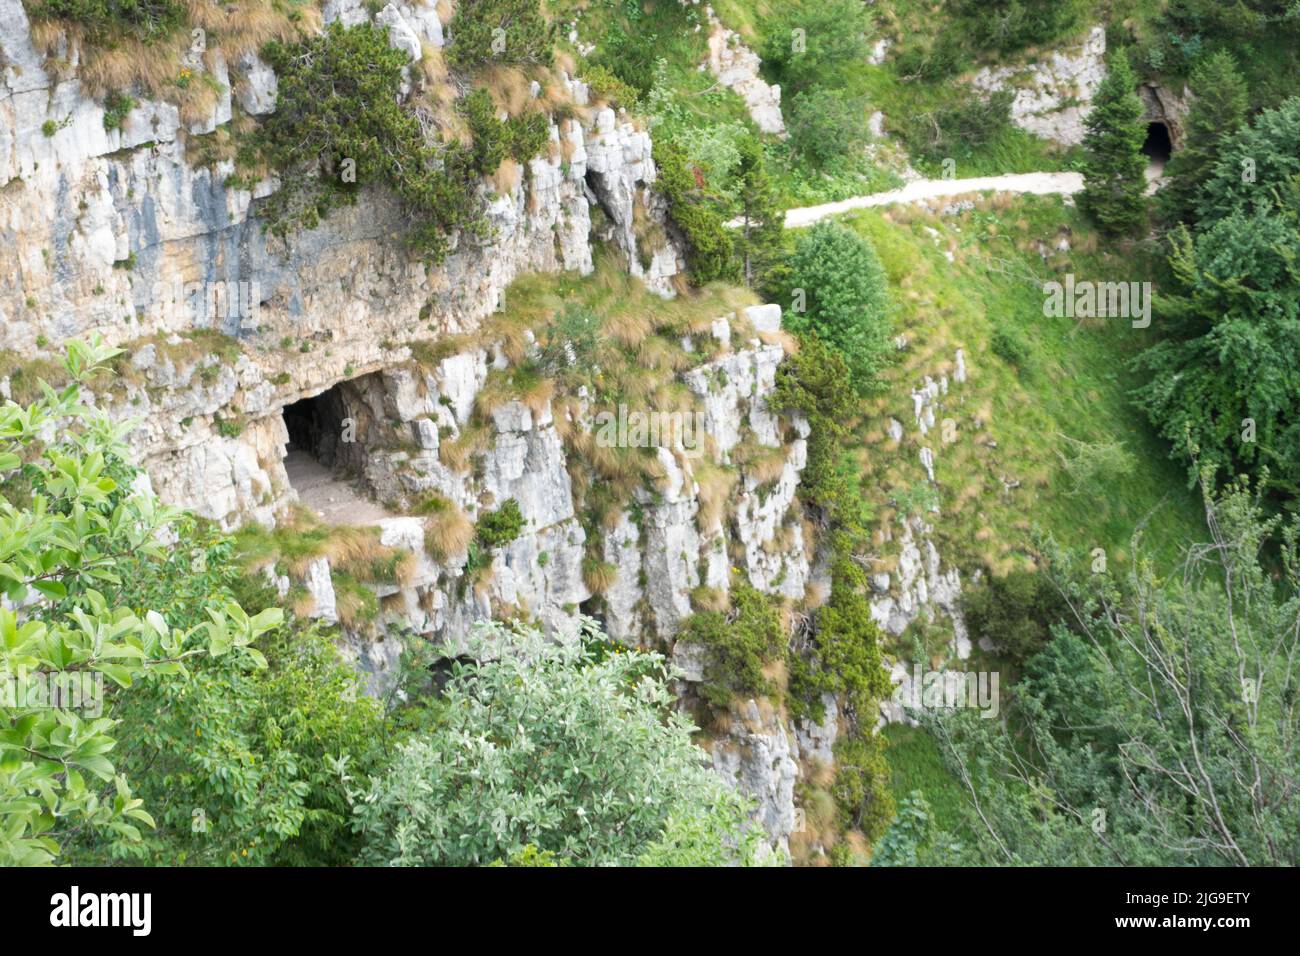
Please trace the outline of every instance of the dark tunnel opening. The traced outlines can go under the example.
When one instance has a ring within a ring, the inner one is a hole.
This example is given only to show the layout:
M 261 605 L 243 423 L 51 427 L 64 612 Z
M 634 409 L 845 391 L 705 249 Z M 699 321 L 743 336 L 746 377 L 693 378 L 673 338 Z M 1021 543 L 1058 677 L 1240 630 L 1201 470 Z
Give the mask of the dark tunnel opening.
M 1168 161 L 1172 153 L 1173 147 L 1168 127 L 1162 122 L 1150 122 L 1147 127 L 1147 134 L 1141 150 L 1143 154 L 1162 164 Z

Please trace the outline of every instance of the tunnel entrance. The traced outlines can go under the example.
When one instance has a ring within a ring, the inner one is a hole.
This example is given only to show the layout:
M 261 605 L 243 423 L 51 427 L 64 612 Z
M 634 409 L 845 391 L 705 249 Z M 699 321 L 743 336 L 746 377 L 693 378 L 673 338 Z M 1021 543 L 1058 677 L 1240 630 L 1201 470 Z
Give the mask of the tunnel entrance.
M 329 522 L 336 524 L 368 524 L 388 516 L 386 511 L 364 496 L 367 488 L 365 439 L 370 416 L 362 398 L 365 390 L 361 380 L 340 383 L 315 396 L 284 406 L 282 415 L 288 436 L 284 465 L 287 478 L 301 503 Z
M 318 395 L 285 406 L 282 412 L 289 438 L 287 451 L 290 456 L 308 456 L 320 464 L 330 468 L 340 465 L 339 445 L 344 437 L 345 419 L 349 418 L 337 385 Z
M 1162 122 L 1152 122 L 1148 124 L 1146 138 L 1141 149 L 1142 153 L 1161 165 L 1167 162 L 1171 156 L 1173 147 L 1168 127 Z

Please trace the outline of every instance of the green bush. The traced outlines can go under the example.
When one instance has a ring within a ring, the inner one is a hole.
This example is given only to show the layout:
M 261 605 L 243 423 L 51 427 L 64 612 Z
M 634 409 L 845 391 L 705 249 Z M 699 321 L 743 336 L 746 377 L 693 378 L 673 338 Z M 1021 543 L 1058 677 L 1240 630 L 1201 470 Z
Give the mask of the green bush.
M 789 99 L 787 128 L 795 148 L 815 164 L 820 166 L 860 149 L 868 134 L 868 108 L 864 98 L 847 94 L 843 91 L 834 89 L 816 89 L 798 93 Z
M 652 154 L 658 170 L 657 189 L 669 202 L 669 217 L 682 233 L 687 245 L 688 260 L 695 282 L 701 284 L 720 279 L 734 279 L 737 274 L 733 240 L 722 213 L 707 195 L 703 171 L 691 166 L 685 153 L 675 145 L 663 140 L 655 140 Z
M 360 862 L 371 865 L 476 865 L 525 859 L 574 865 L 696 866 L 753 863 L 762 858 L 761 828 L 747 825 L 749 803 L 707 766 L 691 737 L 695 727 L 674 707 L 661 656 L 625 649 L 610 654 L 586 641 L 558 641 L 533 630 L 490 623 L 468 636 L 472 663 L 455 663 L 440 695 L 438 720 L 397 747 L 387 771 L 371 779 L 354 804 L 356 827 L 366 844 Z M 588 621 L 587 632 L 603 638 Z
M 122 123 L 130 112 L 136 107 L 137 103 L 130 95 L 116 91 L 111 91 L 105 96 L 103 124 L 105 129 L 110 131 L 120 129 Z
M 440 261 L 449 249 L 450 236 L 459 229 L 477 235 L 483 222 L 476 192 L 482 157 L 481 150 L 452 143 L 427 143 L 419 119 L 398 102 L 407 57 L 388 43 L 388 29 L 365 24 L 347 28 L 335 21 L 323 33 L 290 45 L 274 41 L 262 51 L 280 80 L 276 110 L 267 117 L 249 148 L 280 173 L 281 187 L 264 201 L 265 228 L 282 237 L 297 228 L 314 228 L 334 207 L 355 203 L 362 188 L 373 185 L 387 188 L 400 200 L 406 215 L 408 244 L 432 261 Z
M 1003 326 L 998 326 L 993 332 L 990 339 L 990 346 L 995 355 L 1020 370 L 1026 369 L 1030 355 L 1029 348 L 1016 330 Z
M 844 86 L 852 71 L 860 68 L 870 55 L 867 39 L 875 30 L 870 9 L 858 0 L 798 0 L 780 6 L 777 12 L 762 23 L 760 53 L 765 68 L 781 86 L 784 98 L 820 87 Z
M 481 88 L 471 91 L 456 106 L 468 123 L 472 136 L 470 167 L 482 174 L 492 174 L 507 156 L 524 163 L 540 153 L 549 140 L 549 124 L 545 115 L 537 111 L 529 111 L 504 121 L 498 118 L 496 107 L 487 91 Z
M 641 95 L 637 88 L 619 78 L 612 70 L 598 62 L 583 65 L 580 72 L 583 80 L 588 84 L 590 91 L 595 97 L 607 99 L 615 105 L 630 108 L 634 107 Z
M 769 598 L 750 586 L 737 584 L 732 591 L 732 610 L 726 613 L 709 611 L 695 613 L 684 621 L 677 638 L 678 642 L 702 645 L 706 650 L 705 679 L 700 688 L 701 695 L 713 708 L 725 708 L 736 694 L 756 695 L 773 693 L 773 687 L 763 674 L 765 665 L 778 657 L 783 649 L 784 633 L 778 616 Z
M 895 814 L 895 803 L 890 785 L 891 773 L 885 754 L 885 738 L 868 730 L 864 732 L 841 735 L 833 746 L 836 768 L 832 792 L 835 799 L 841 828 L 858 830 L 873 844 L 885 831 Z
M 1028 46 L 1048 43 L 1064 36 L 1080 26 L 1083 8 L 1079 0 L 949 0 L 948 8 L 958 18 L 959 26 L 948 28 L 968 36 L 972 46 L 976 49 L 1010 53 Z
M 810 647 L 802 655 L 790 654 L 790 713 L 796 717 L 807 716 L 819 721 L 824 717 L 822 694 L 830 694 L 841 698 L 847 714 L 857 726 L 865 729 L 875 726 L 878 702 L 890 694 L 891 686 L 880 651 L 882 636 L 864 592 L 866 581 L 861 569 L 845 552 L 852 537 L 842 532 L 834 536 L 834 550 L 839 552 L 832 565 L 832 588 L 830 600 L 816 613 Z
M 904 136 L 910 150 L 919 155 L 934 160 L 969 156 L 977 149 L 993 140 L 1010 128 L 1010 107 L 1014 94 L 1010 91 L 997 91 L 985 99 L 971 94 L 906 122 Z
M 811 333 L 840 353 L 848 369 L 852 387 L 859 396 L 867 394 L 875 387 L 876 377 L 891 354 L 888 289 L 885 273 L 870 243 L 846 226 L 830 220 L 821 222 L 799 235 L 790 261 L 785 301 L 787 329 L 800 334 Z
M 27 0 L 26 5 L 30 14 L 37 19 L 54 18 L 76 22 L 98 35 L 117 31 L 130 33 L 144 39 L 151 39 L 168 34 L 186 22 L 188 14 L 187 5 L 181 0 Z
M 447 63 L 455 69 L 466 70 L 488 63 L 501 64 L 550 64 L 552 52 L 552 29 L 543 15 L 537 0 L 458 0 L 449 28 L 450 39 L 446 48 Z
M 977 636 L 986 637 L 997 644 L 1000 653 L 1016 662 L 1025 660 L 1047 643 L 1051 635 L 1051 626 L 1069 612 L 1064 600 L 1046 575 L 1021 569 L 1013 571 L 1004 578 L 987 577 L 977 584 L 966 588 L 962 598 L 962 608 L 972 632 Z
M 850 384 L 850 376 L 843 358 L 814 335 L 802 337 L 799 349 L 778 367 L 775 388 L 767 400 L 770 408 L 798 411 L 806 417 L 810 425 L 805 469 L 802 474 L 799 490 L 801 500 L 819 511 L 823 517 L 823 523 L 860 532 L 868 518 L 864 496 L 857 492 L 854 465 L 844 448 L 848 422 L 854 415 L 857 402 Z
M 1271 493 L 1300 500 L 1300 381 L 1294 372 L 1299 348 L 1300 287 L 1296 264 L 1300 259 L 1300 97 L 1294 97 L 1277 110 L 1266 111 L 1222 145 L 1222 155 L 1199 196 L 1195 231 L 1180 227 L 1171 236 L 1170 279 L 1157 299 L 1157 322 L 1164 336 L 1140 354 L 1137 364 L 1145 382 L 1135 393 L 1150 419 L 1171 446 L 1171 454 L 1186 461 L 1189 485 L 1208 476 L 1211 484 L 1243 474 L 1268 483 Z M 1255 169 L 1254 182 L 1244 182 L 1243 169 Z
M 517 539 L 525 523 L 517 501 L 512 498 L 506 500 L 498 510 L 481 515 L 476 526 L 478 540 L 487 547 L 492 548 L 500 547 Z

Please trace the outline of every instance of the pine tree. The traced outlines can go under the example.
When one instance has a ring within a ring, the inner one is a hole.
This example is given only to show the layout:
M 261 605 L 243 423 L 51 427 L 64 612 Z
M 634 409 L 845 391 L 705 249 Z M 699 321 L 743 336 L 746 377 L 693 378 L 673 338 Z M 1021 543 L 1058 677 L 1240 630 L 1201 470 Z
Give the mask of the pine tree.
M 780 258 L 784 227 L 784 215 L 778 204 L 774 187 L 766 169 L 765 158 L 761 144 L 751 137 L 742 141 L 739 148 L 740 160 L 737 171 L 741 227 L 737 250 L 741 259 L 743 277 L 747 286 L 754 288 L 762 284 L 771 268 Z
M 1184 147 L 1171 158 L 1166 168 L 1167 183 L 1160 192 L 1158 201 L 1161 217 L 1167 223 L 1193 221 L 1195 198 L 1220 156 L 1221 148 L 1245 123 L 1249 103 L 1247 86 L 1231 53 L 1219 52 L 1192 71 L 1190 86 L 1194 99 L 1188 114 Z
M 1116 57 L 1098 91 L 1086 121 L 1084 178 L 1086 182 L 1080 204 L 1105 232 L 1113 234 L 1131 233 L 1142 223 L 1145 207 L 1145 159 L 1141 152 L 1145 136 L 1142 104 L 1135 92 L 1136 80 L 1126 58 L 1121 55 Z

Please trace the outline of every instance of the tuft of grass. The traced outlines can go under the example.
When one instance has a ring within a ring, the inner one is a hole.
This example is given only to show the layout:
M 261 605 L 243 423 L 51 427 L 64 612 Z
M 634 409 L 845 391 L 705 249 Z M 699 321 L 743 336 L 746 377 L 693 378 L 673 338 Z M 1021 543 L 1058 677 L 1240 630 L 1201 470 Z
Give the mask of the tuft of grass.
M 604 595 L 617 579 L 617 569 L 615 565 L 592 556 L 588 556 L 583 562 L 582 571 L 584 583 L 593 595 Z
M 424 543 L 426 552 L 435 560 L 444 561 L 465 552 L 474 536 L 474 525 L 459 507 L 442 496 L 431 495 L 417 504 L 412 513 L 424 516 Z

